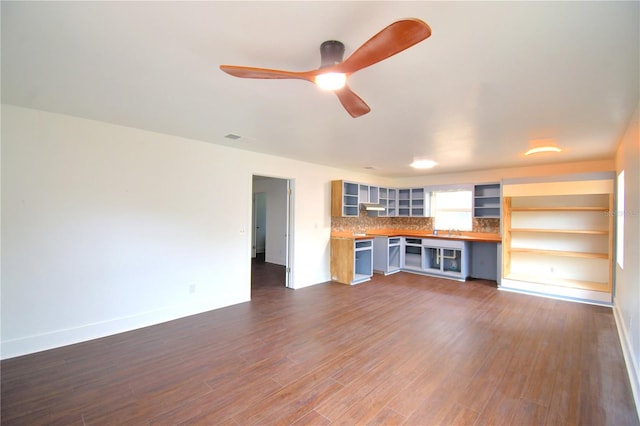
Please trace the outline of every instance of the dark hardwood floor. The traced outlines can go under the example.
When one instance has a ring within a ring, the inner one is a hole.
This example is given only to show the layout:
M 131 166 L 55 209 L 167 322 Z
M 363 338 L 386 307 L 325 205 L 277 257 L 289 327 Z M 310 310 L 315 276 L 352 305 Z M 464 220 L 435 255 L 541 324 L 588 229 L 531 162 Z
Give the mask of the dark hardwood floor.
M 252 277 L 251 281 L 252 293 L 252 300 L 253 298 L 253 290 L 258 288 L 271 287 L 285 287 L 285 267 L 277 264 L 266 262 L 264 253 L 258 253 L 255 258 L 252 259 Z
M 611 309 L 497 291 L 494 283 L 483 281 L 456 282 L 401 273 L 386 277 L 376 275 L 372 281 L 352 287 L 329 283 L 294 291 L 276 284 L 284 270 L 262 263 L 262 276 L 255 272 L 250 302 L 102 339 L 2 361 L 2 425 L 101 425 L 106 424 L 289 425 L 363 424 L 368 425 L 638 425 Z

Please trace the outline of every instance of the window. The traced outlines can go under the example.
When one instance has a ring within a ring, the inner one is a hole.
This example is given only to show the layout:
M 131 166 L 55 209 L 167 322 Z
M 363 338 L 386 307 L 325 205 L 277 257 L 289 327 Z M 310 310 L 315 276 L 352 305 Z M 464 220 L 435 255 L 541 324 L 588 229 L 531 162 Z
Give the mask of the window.
M 455 191 L 436 191 L 432 192 L 431 200 L 432 206 L 432 214 L 434 218 L 434 229 L 443 230 L 449 230 L 472 231 L 472 190 L 457 190 Z
M 617 191 L 616 196 L 617 200 L 616 213 L 616 222 L 617 226 L 616 231 L 616 256 L 617 262 L 622 270 L 624 266 L 624 232 L 625 212 L 624 193 L 625 195 L 624 180 L 624 170 L 618 175 L 617 182 Z

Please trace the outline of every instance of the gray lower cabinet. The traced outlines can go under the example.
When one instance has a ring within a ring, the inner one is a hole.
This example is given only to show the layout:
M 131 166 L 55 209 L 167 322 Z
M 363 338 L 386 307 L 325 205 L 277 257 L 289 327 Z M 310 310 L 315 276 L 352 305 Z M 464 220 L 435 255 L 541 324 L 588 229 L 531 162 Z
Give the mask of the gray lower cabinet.
M 401 269 L 403 270 L 448 278 L 457 280 L 464 281 L 469 277 L 469 242 L 465 241 L 427 238 L 416 238 L 404 237 L 401 261 Z
M 401 265 L 401 259 L 402 237 L 387 237 L 382 236 L 378 237 L 375 237 L 373 244 L 373 271 L 387 275 L 400 271 Z
M 351 285 L 367 281 L 371 278 L 373 271 L 373 239 L 367 239 L 355 240 L 352 238 L 331 238 L 331 280 L 339 283 Z
M 497 243 L 489 242 L 471 242 L 471 267 L 470 276 L 474 278 L 494 281 L 498 281 L 498 264 L 499 258 L 498 254 Z
M 355 241 L 354 256 L 354 276 L 352 284 L 354 284 L 369 280 L 373 274 L 373 240 L 361 240 L 359 241 Z
M 423 268 L 423 247 L 421 238 L 414 238 L 404 237 L 402 246 L 401 267 L 404 270 L 415 272 L 422 272 Z

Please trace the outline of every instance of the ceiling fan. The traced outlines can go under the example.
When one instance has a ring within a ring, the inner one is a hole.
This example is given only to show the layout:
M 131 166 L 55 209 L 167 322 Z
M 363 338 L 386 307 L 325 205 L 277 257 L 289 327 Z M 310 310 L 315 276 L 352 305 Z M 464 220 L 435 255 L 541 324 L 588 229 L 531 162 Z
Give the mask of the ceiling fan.
M 319 69 L 301 72 L 228 65 L 220 65 L 221 70 L 235 77 L 263 79 L 300 79 L 309 81 L 318 85 L 326 90 L 334 91 L 347 112 L 354 118 L 367 114 L 371 110 L 366 103 L 347 86 L 346 80 L 353 73 L 390 57 L 410 47 L 427 38 L 431 35 L 431 29 L 424 21 L 414 18 L 394 22 L 373 36 L 343 61 L 344 50 L 344 44 L 334 40 L 325 41 L 320 47 L 321 59 L 321 64 Z

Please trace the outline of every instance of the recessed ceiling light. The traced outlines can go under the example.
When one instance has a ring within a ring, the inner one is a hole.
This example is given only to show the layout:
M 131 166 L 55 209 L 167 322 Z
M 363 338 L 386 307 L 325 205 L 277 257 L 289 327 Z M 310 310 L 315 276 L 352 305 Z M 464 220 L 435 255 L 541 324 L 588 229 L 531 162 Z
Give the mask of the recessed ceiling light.
M 538 147 L 532 148 L 525 152 L 524 155 L 527 156 L 533 154 L 545 152 L 560 152 L 562 151 L 559 147 L 555 146 L 542 146 Z
M 432 168 L 438 164 L 435 161 L 426 159 L 421 159 L 423 160 L 415 160 L 412 164 L 411 162 L 410 166 L 417 169 L 428 169 Z
M 224 136 L 224 137 L 228 139 L 235 140 L 240 139 L 241 137 L 241 136 L 231 133 Z

